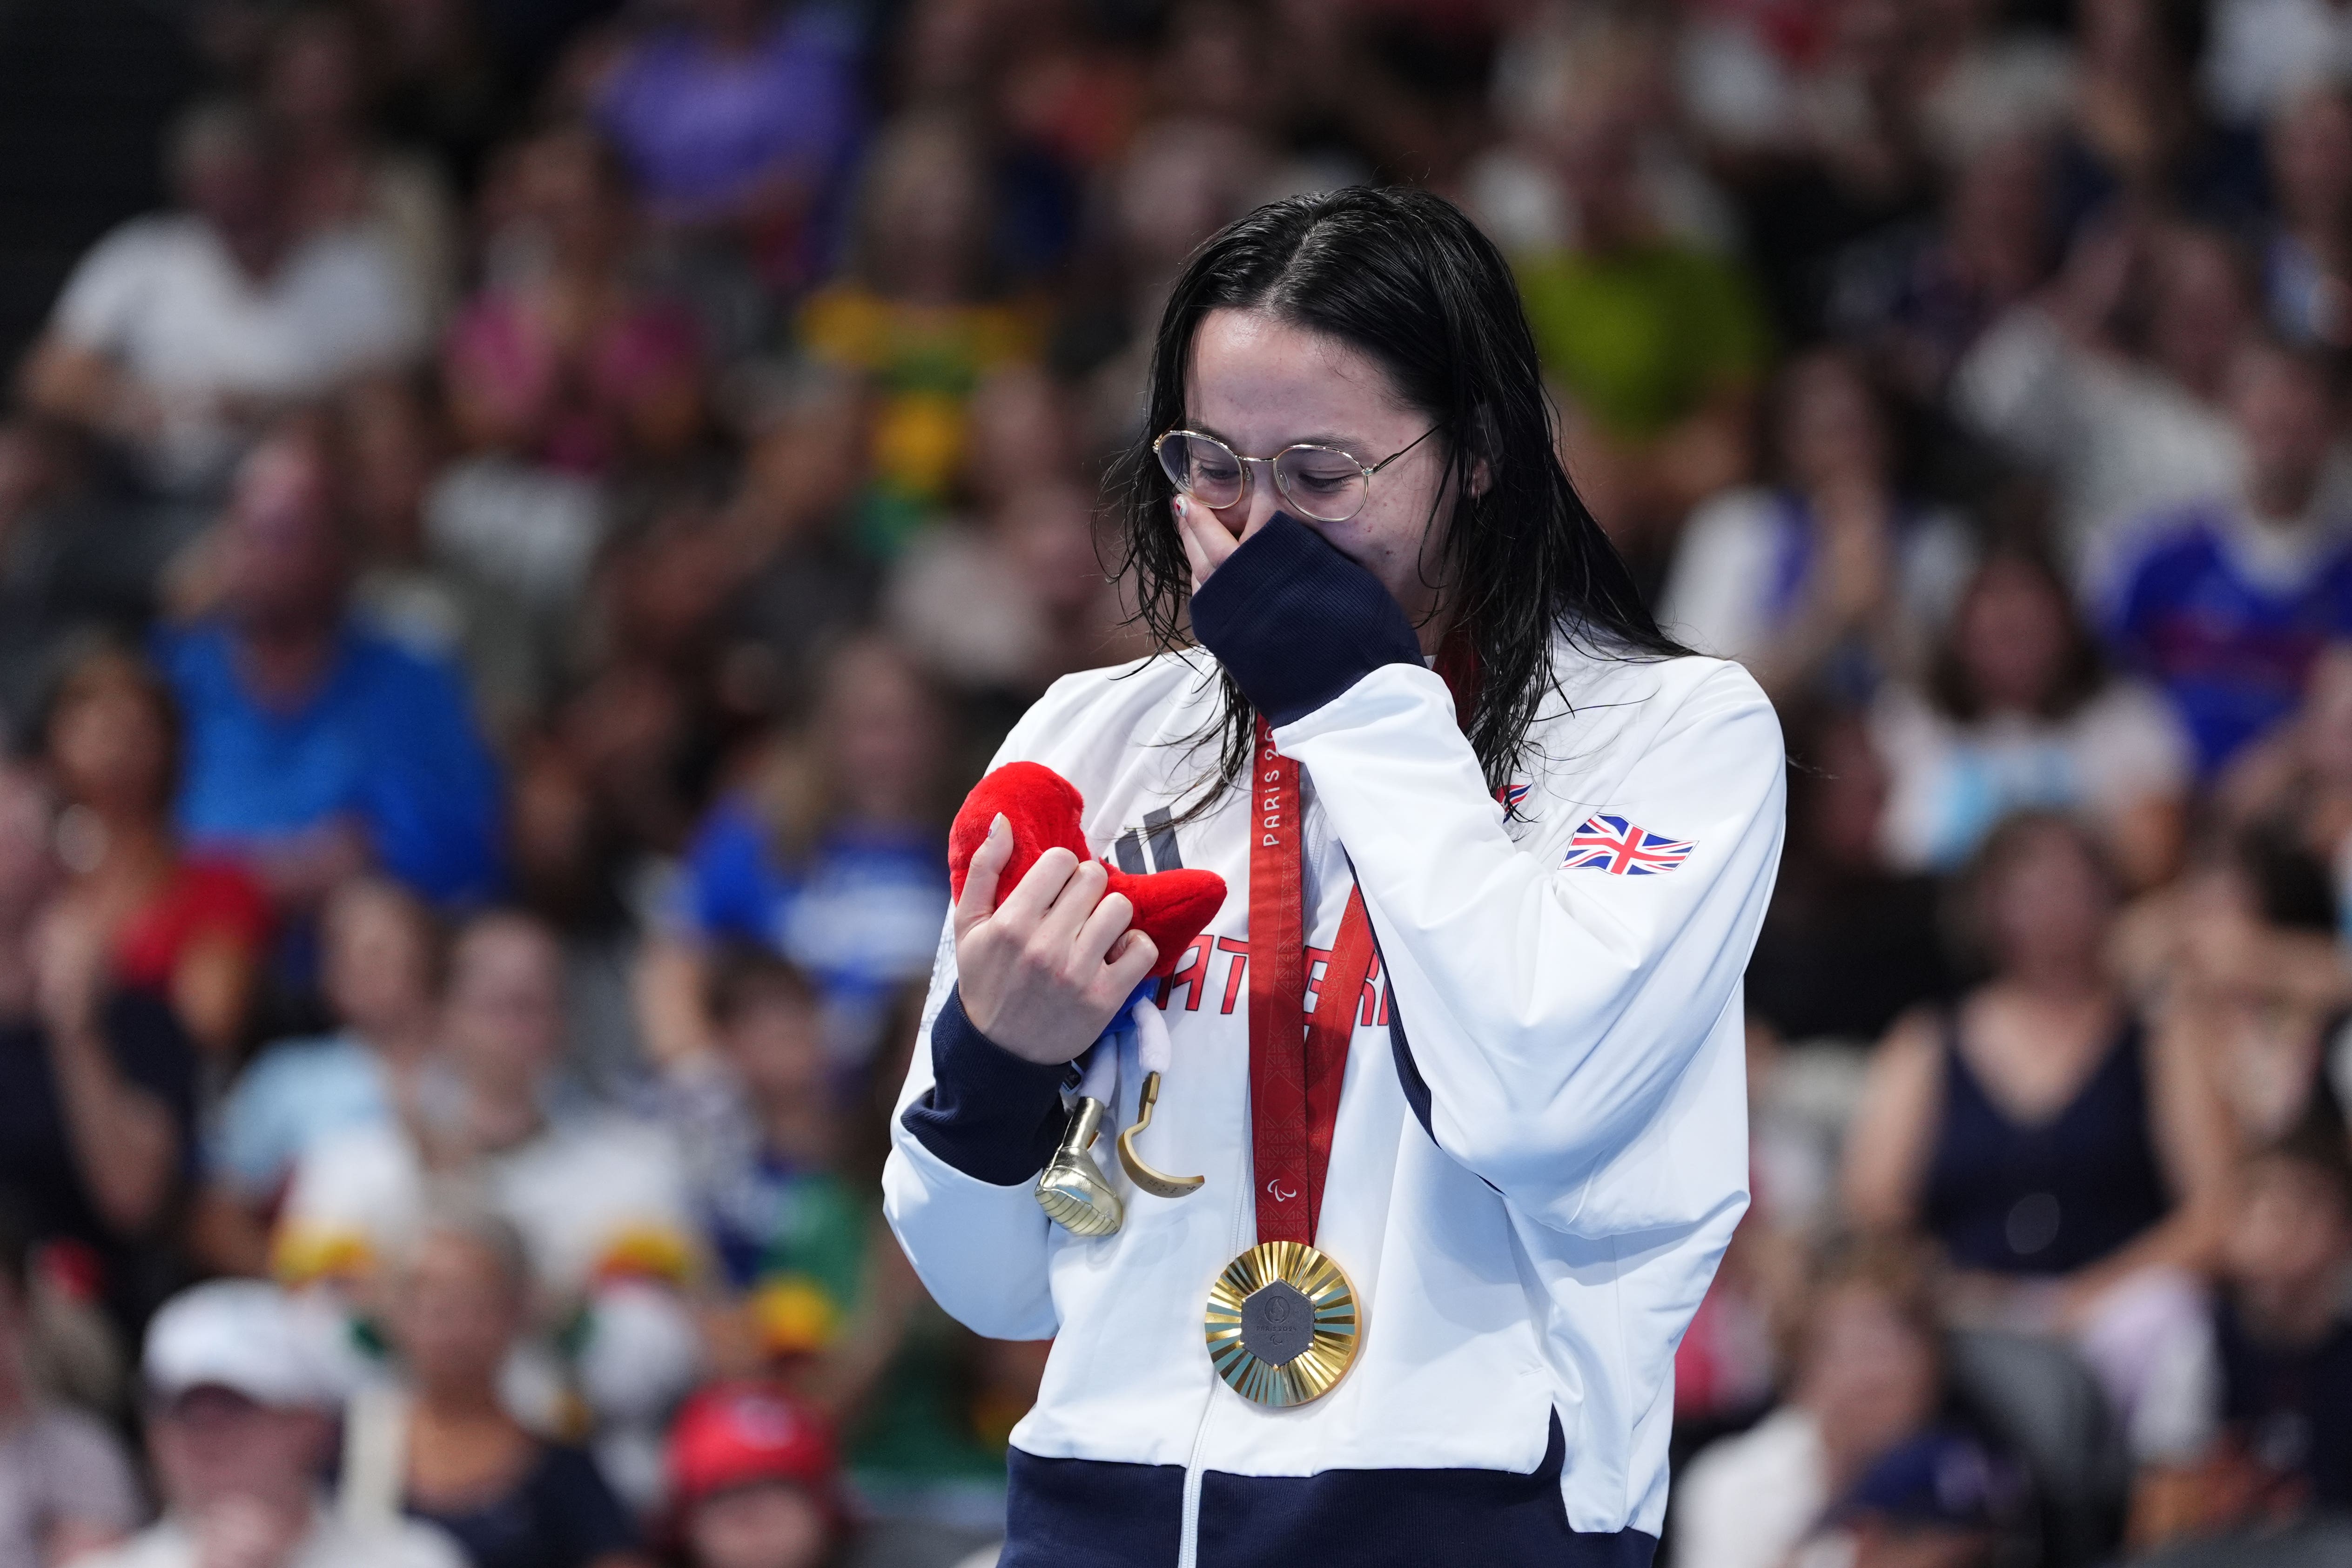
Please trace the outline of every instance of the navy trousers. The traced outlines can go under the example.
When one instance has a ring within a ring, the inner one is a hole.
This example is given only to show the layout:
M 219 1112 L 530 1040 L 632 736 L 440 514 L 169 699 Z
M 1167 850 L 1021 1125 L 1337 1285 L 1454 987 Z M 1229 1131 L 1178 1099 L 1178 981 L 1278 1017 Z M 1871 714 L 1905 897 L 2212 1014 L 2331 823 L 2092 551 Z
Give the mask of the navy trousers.
M 1355 1568 L 1422 1568 L 1451 1563 L 1477 1563 L 1482 1568 L 1651 1568 L 1657 1538 L 1634 1530 L 1600 1535 L 1570 1529 L 1559 1489 L 1565 1440 L 1555 1416 L 1546 1458 L 1533 1473 L 1445 1469 L 1333 1470 L 1305 1478 L 1248 1477 L 1209 1471 L 1202 1478 L 1199 1541 L 1200 1568 L 1298 1568 L 1324 1563 Z M 1007 1541 L 1000 1568 L 1172 1568 L 1179 1554 L 1184 1473 L 1182 1468 L 1037 1458 L 1013 1450 L 1011 1456 Z

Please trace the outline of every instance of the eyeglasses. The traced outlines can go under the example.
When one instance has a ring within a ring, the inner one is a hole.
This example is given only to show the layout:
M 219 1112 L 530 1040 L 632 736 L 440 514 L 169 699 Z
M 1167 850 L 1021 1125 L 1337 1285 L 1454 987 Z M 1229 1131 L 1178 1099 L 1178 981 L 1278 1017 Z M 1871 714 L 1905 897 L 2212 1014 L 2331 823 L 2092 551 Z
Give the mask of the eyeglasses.
M 1422 443 L 1442 426 L 1435 426 L 1380 462 L 1367 466 L 1346 449 L 1323 445 L 1294 444 L 1268 458 L 1243 458 L 1216 437 L 1181 429 L 1167 431 L 1155 440 L 1152 447 L 1164 471 L 1177 489 L 1218 510 L 1237 504 L 1248 491 L 1251 464 L 1269 466 L 1277 492 L 1292 508 L 1314 521 L 1334 523 L 1349 521 L 1369 500 L 1372 477 Z

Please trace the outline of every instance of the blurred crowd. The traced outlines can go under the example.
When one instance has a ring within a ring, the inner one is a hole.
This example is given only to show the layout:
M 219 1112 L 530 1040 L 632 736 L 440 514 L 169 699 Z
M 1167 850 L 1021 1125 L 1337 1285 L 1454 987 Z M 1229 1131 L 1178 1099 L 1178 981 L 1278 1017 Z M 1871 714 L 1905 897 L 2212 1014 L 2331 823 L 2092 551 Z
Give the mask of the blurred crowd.
M 1572 476 L 1676 636 L 1748 666 L 1779 704 L 1792 754 L 1788 849 L 1749 983 L 1754 1205 L 1677 1360 L 1675 1568 L 1976 1568 L 2352 1563 L 2352 5 L 2340 0 L 194 0 L 169 9 L 206 75 L 160 150 L 173 200 L 108 232 L 72 268 L 0 405 L 0 1567 L 940 1568 L 993 1561 L 1007 1434 L 1033 1398 L 1046 1347 L 979 1341 L 933 1307 L 878 1219 L 877 1171 L 945 909 L 944 823 L 1014 718 L 1055 676 L 1146 652 L 1121 601 L 1100 476 L 1140 430 L 1142 372 L 1165 290 L 1196 243 L 1261 200 L 1355 182 L 1423 182 L 1467 207 L 1517 267 Z

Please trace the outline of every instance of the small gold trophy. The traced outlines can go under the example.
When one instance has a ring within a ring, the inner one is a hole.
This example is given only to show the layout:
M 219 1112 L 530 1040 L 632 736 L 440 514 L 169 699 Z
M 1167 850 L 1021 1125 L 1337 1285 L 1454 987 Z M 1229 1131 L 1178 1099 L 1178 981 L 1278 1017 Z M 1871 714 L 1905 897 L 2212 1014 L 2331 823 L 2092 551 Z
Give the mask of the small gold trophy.
M 1134 1137 L 1148 1127 L 1171 1050 L 1167 1027 L 1153 999 L 1140 994 L 1087 1058 L 1065 1133 L 1036 1183 L 1035 1198 L 1051 1219 L 1079 1237 L 1098 1237 L 1117 1233 L 1125 1219 L 1123 1200 L 1088 1150 L 1100 1134 L 1118 1091 L 1119 1035 L 1131 1028 L 1138 1036 L 1138 1057 L 1145 1072 L 1138 1122 L 1116 1140 L 1121 1164 L 1139 1189 L 1163 1198 L 1181 1198 L 1202 1187 L 1204 1178 L 1167 1175 L 1145 1163 L 1134 1147 Z
M 1063 1138 L 1037 1181 L 1034 1195 L 1049 1217 L 1078 1237 L 1097 1237 L 1117 1233 L 1123 1222 L 1123 1203 L 1088 1151 L 1099 1132 L 1106 1111 L 1104 1101 L 1080 1092 Z
M 1137 1121 L 1117 1137 L 1117 1149 L 1122 1168 L 1139 1189 L 1162 1198 L 1182 1198 L 1203 1186 L 1204 1176 L 1176 1176 L 1160 1172 L 1145 1162 L 1136 1147 L 1137 1138 L 1150 1126 L 1162 1079 L 1172 1052 L 1167 1026 L 1157 1005 L 1150 999 L 1138 1001 L 1129 1012 L 1138 1035 L 1138 1057 L 1144 1074 Z

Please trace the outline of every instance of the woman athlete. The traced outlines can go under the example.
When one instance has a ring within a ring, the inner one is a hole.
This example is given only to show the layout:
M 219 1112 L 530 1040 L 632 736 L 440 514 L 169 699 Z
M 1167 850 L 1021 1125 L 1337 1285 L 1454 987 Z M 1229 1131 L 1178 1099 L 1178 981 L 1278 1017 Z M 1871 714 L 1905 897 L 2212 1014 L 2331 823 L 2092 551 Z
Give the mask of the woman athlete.
M 1741 668 L 1689 654 L 1660 631 L 1562 469 L 1532 341 L 1506 263 L 1458 210 L 1426 193 L 1357 188 L 1265 205 L 1207 242 L 1177 281 L 1155 342 L 1145 439 L 1124 460 L 1126 566 L 1160 653 L 1059 681 L 1014 729 L 997 760 L 1041 762 L 1083 793 L 1087 845 L 1130 870 L 1208 868 L 1231 889 L 1224 908 L 1149 999 L 1170 1029 L 1170 1066 L 1140 1152 L 1158 1170 L 1206 1177 L 1170 1197 L 1115 1173 L 1124 1225 L 1090 1239 L 1050 1223 L 1031 1189 L 1062 1133 L 1074 1063 L 1117 1019 L 1158 957 L 1097 863 L 1055 848 L 1007 887 L 1003 827 L 976 854 L 941 952 L 885 1180 L 888 1216 L 921 1277 L 945 1309 L 986 1336 L 1055 1339 L 1036 1405 L 1013 1434 L 1005 1568 L 1648 1564 L 1665 1510 L 1674 1350 L 1748 1201 L 1740 978 L 1769 897 L 1780 847 L 1784 758 L 1773 711 Z M 1119 1128 L 1139 1112 L 1134 1045 L 1108 1044 L 1087 1058 Z

